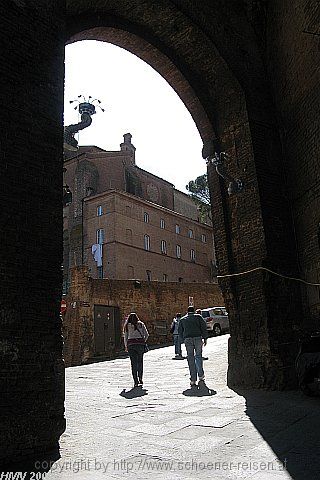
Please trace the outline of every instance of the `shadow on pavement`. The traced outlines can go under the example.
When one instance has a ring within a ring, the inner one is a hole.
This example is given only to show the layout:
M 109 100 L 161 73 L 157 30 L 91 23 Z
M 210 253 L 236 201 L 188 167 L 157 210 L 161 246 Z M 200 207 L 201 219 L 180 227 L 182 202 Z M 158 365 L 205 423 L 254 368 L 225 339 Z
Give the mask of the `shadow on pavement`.
M 170 347 L 174 348 L 173 344 L 170 342 L 168 343 L 152 345 L 148 344 L 148 347 L 149 351 L 156 350 L 168 347 Z M 129 358 L 129 354 L 123 350 L 118 352 L 117 353 L 114 358 L 110 359 L 111 360 L 126 358 Z M 106 361 L 106 359 L 102 360 L 105 361 Z
M 148 393 L 146 389 L 139 387 L 135 387 L 130 390 L 126 391 L 124 388 L 119 395 L 125 398 L 130 399 L 131 399 L 148 395 Z
M 201 397 L 208 396 L 212 396 L 218 393 L 215 390 L 211 389 L 205 384 L 204 384 L 199 387 L 193 387 L 186 390 L 181 393 L 186 396 Z
M 277 457 L 285 466 L 287 471 L 293 480 L 319 480 L 320 450 L 320 399 L 306 397 L 299 391 L 268 392 L 264 391 L 247 391 L 232 389 L 246 399 L 246 413 L 252 423 L 274 452 Z

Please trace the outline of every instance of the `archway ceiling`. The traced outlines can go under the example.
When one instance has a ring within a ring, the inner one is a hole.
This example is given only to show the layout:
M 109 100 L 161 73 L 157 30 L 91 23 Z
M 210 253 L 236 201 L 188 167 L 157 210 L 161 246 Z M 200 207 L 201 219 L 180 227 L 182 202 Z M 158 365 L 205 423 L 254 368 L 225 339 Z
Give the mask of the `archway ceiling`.
M 247 17 L 248 3 L 237 0 L 214 0 L 198 2 L 191 0 L 134 1 L 130 0 L 97 0 L 93 2 L 86 0 L 67 0 L 67 9 L 69 34 L 73 34 L 82 25 L 86 29 L 96 26 L 106 26 L 117 27 L 136 34 L 140 36 L 158 48 L 176 63 L 182 62 L 181 58 L 193 60 L 192 48 L 199 57 L 206 56 L 205 52 L 214 46 L 220 62 L 224 60 L 245 91 L 260 89 L 265 92 L 266 78 L 255 33 Z M 179 51 L 182 55 L 179 60 Z

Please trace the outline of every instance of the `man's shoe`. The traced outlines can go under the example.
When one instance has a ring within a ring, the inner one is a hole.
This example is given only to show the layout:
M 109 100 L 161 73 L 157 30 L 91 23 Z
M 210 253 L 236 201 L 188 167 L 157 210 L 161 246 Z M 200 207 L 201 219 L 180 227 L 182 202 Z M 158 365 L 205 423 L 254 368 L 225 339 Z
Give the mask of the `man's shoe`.
M 193 388 L 197 388 L 197 386 L 196 381 L 190 381 L 190 387 Z

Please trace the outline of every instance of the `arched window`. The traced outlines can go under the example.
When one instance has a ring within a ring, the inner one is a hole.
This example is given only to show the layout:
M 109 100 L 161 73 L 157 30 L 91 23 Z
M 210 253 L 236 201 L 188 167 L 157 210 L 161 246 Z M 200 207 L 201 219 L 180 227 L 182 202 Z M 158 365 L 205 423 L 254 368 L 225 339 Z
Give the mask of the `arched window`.
M 128 279 L 134 279 L 134 267 L 132 266 L 128 266 Z
M 149 251 L 150 249 L 150 236 L 148 235 L 144 235 L 144 246 L 145 250 Z
M 101 205 L 100 205 L 98 206 L 97 207 L 97 216 L 102 216 L 103 214 L 103 210 Z
M 127 243 L 132 244 L 132 230 L 130 229 L 126 229 L 126 239 Z
M 167 244 L 165 240 L 161 240 L 161 253 L 163 254 L 167 254 Z
M 96 232 L 96 243 L 102 245 L 104 242 L 104 229 L 98 229 Z

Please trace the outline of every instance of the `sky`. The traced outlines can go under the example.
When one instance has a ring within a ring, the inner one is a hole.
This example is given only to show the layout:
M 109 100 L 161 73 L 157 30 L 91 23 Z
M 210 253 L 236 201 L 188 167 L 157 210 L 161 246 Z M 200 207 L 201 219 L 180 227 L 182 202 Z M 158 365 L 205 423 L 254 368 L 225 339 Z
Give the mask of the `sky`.
M 132 142 L 136 148 L 136 165 L 173 183 L 176 188 L 185 191 L 185 184 L 206 172 L 206 166 L 201 154 L 202 142 L 196 126 L 190 114 L 179 97 L 162 76 L 146 63 L 126 50 L 108 43 L 93 41 L 81 41 L 66 46 L 65 65 L 66 69 L 65 84 L 65 100 L 64 121 L 65 125 L 78 122 L 78 113 L 69 102 L 82 93 L 86 98 L 90 95 L 101 100 L 101 106 L 106 109 L 104 113 L 98 109 L 90 126 L 79 133 L 79 145 L 95 145 L 106 150 L 120 150 L 120 144 L 123 140 L 123 134 L 130 132 L 132 136 Z

